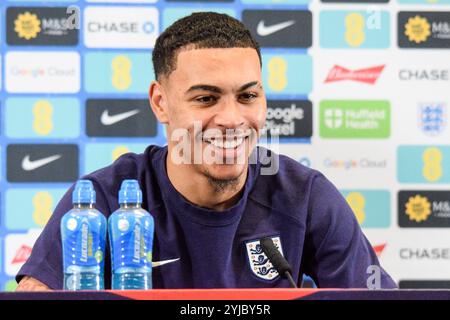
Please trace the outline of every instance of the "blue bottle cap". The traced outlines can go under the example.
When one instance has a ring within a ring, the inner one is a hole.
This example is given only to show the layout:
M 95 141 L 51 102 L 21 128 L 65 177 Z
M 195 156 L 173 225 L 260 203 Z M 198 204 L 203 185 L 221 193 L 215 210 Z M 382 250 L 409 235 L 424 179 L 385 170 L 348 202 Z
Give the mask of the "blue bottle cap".
M 138 181 L 133 179 L 127 179 L 122 182 L 118 197 L 119 197 L 119 204 L 142 203 L 142 192 L 139 185 Z
M 89 180 L 78 180 L 75 186 L 74 190 L 72 194 L 72 200 L 73 204 L 83 203 L 94 204 L 96 201 L 96 195 L 92 182 Z

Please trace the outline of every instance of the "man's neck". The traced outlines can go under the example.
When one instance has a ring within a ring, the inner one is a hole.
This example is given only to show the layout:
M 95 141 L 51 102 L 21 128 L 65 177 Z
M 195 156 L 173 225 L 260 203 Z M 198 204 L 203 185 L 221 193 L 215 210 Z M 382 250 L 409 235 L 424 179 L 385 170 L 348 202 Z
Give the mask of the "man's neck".
M 247 176 L 247 170 L 239 177 L 236 183 L 226 186 L 220 190 L 209 181 L 206 175 L 193 170 L 192 165 L 186 164 L 175 164 L 171 161 L 170 150 L 169 151 L 166 161 L 167 174 L 170 181 L 176 190 L 185 198 L 190 202 L 198 206 L 219 211 L 223 211 L 231 207 L 239 201 L 243 191 Z

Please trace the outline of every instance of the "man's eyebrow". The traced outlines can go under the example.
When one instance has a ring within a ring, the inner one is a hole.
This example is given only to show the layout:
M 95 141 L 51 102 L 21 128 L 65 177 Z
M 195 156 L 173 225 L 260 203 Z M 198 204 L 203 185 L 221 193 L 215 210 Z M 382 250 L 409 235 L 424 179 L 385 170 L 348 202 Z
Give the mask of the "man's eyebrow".
M 197 90 L 206 91 L 210 91 L 216 93 L 222 93 L 222 89 L 216 86 L 203 84 L 197 84 L 199 85 L 194 85 L 189 88 L 186 92 L 187 93 Z M 262 87 L 259 83 L 259 81 L 253 81 L 248 83 L 247 83 L 238 88 L 238 92 L 244 91 L 247 89 L 257 85 L 262 88 Z
M 254 86 L 259 85 L 260 88 L 262 88 L 262 87 L 259 83 L 258 81 L 254 81 L 250 82 L 241 86 L 238 90 L 238 92 L 245 91 L 245 90 Z
M 197 90 L 206 91 L 210 91 L 216 93 L 222 93 L 222 91 L 219 87 L 210 85 L 202 84 L 197 84 L 199 85 L 194 85 L 189 88 L 186 92 L 187 93 Z

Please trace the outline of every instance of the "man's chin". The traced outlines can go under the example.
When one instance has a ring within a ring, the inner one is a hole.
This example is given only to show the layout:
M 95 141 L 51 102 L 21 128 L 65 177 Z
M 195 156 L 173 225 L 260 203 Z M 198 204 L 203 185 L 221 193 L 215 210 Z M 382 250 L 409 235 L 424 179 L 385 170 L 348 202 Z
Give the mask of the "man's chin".
M 247 167 L 247 163 L 243 164 L 218 164 L 204 165 L 203 172 L 209 177 L 215 180 L 229 181 L 234 180 L 238 180 L 246 171 Z

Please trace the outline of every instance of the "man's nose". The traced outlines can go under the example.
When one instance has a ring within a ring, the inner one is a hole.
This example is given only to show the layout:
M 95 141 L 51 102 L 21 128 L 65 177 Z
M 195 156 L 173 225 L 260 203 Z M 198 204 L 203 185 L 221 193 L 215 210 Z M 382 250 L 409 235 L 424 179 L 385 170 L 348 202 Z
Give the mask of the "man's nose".
M 243 114 L 243 106 L 233 99 L 224 99 L 222 103 L 218 106 L 218 110 L 216 114 L 214 119 L 217 126 L 225 128 L 237 128 L 243 125 L 245 121 Z

